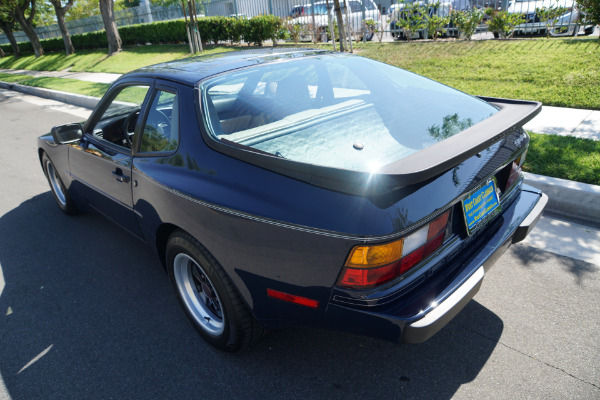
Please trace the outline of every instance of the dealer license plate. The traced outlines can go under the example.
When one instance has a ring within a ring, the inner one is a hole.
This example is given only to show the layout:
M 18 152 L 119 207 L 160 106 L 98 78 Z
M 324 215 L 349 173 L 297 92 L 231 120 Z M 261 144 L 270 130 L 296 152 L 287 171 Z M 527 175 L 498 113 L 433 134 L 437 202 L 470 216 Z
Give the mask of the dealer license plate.
M 468 234 L 470 235 L 483 226 L 501 210 L 497 192 L 495 179 L 492 179 L 484 185 L 476 190 L 468 197 L 462 201 L 462 205 Z

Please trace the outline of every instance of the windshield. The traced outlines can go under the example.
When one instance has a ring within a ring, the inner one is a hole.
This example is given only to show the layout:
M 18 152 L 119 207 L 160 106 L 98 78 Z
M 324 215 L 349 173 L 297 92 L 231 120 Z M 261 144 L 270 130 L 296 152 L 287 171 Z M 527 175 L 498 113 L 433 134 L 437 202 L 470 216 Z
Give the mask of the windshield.
M 327 6 L 324 4 L 317 4 L 313 6 L 315 7 L 310 6 L 306 8 L 305 16 L 306 15 L 310 15 L 314 12 L 315 15 L 327 15 Z
M 233 72 L 205 81 L 202 85 L 204 115 L 212 137 L 223 142 L 245 146 L 280 157 L 304 163 L 365 172 L 371 172 L 379 167 L 399 160 L 449 137 L 487 118 L 497 112 L 496 108 L 483 101 L 430 80 L 397 68 L 365 58 L 347 55 L 324 55 L 294 61 L 269 64 Z

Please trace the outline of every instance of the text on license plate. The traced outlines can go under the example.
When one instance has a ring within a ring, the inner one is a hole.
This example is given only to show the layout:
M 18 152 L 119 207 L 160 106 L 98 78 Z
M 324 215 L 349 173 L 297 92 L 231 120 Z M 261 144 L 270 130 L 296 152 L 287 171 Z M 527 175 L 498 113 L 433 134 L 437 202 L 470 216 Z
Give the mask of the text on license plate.
M 468 197 L 462 201 L 462 203 L 467 229 L 469 235 L 481 226 L 485 224 L 485 222 L 500 211 L 499 203 L 495 180 L 493 179 L 488 182 L 484 185 L 476 190 Z

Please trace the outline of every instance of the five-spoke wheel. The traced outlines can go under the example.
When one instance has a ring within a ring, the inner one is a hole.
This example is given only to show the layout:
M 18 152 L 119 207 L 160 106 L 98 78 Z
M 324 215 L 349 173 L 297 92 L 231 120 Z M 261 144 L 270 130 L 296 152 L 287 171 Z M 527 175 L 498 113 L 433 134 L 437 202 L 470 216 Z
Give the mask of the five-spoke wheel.
M 173 273 L 176 287 L 184 305 L 197 324 L 209 334 L 215 336 L 223 333 L 224 328 L 223 315 L 223 311 L 220 299 L 213 285 L 200 265 L 192 258 L 188 255 L 184 253 L 180 253 L 175 256 L 173 263 Z

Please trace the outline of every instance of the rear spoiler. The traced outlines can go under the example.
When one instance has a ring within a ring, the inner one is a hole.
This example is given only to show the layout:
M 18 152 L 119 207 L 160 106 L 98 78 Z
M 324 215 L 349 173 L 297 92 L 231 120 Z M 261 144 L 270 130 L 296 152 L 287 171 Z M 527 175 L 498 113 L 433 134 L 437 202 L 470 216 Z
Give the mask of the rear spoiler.
M 536 116 L 541 111 L 542 103 L 533 101 L 514 100 L 477 96 L 481 99 L 493 105 L 499 109 L 497 113 L 455 135 L 400 160 L 387 165 L 380 169 L 381 174 L 401 176 L 404 185 L 420 182 L 439 174 L 457 165 L 480 152 L 506 136 L 516 128 L 520 128 Z
M 205 122 L 201 122 L 206 143 L 215 150 L 249 163 L 317 186 L 353 195 L 371 195 L 382 194 L 391 190 L 425 181 L 442 173 L 484 150 L 533 119 L 541 110 L 542 106 L 541 102 L 485 97 L 478 97 L 500 109 L 497 113 L 453 136 L 390 164 L 383 166 L 374 173 L 354 171 L 297 162 L 256 151 L 250 147 L 238 145 L 236 146 L 218 141 L 211 137 Z

